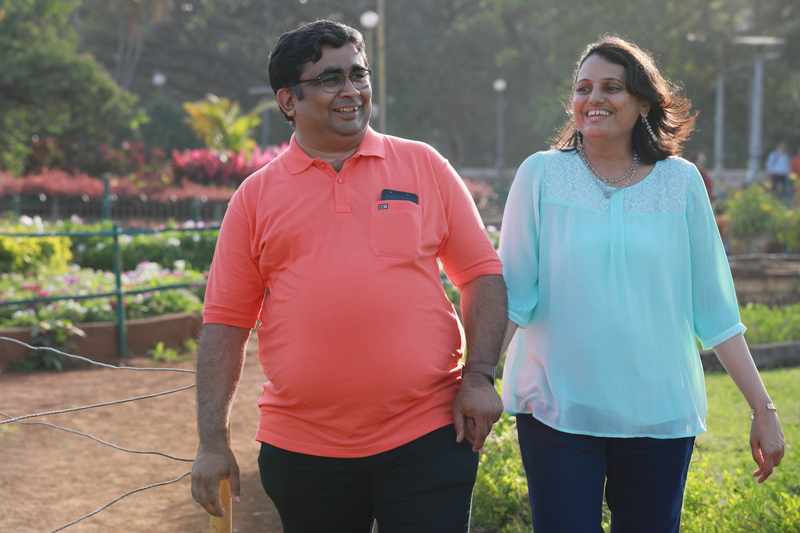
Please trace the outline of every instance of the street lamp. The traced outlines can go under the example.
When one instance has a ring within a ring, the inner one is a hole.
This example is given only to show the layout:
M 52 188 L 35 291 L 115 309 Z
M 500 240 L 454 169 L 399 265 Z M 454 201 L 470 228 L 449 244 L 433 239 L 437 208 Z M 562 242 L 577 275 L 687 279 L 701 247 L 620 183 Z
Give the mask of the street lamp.
M 504 147 L 504 117 L 503 106 L 504 108 L 503 94 L 507 87 L 507 81 L 502 78 L 494 79 L 493 88 L 497 95 L 496 114 L 496 160 L 495 164 L 497 173 L 498 180 L 502 179 L 502 175 L 504 163 L 503 157 Z
M 764 56 L 762 50 L 762 46 L 783 44 L 785 39 L 766 36 L 743 36 L 734 38 L 734 43 L 755 46 L 756 52 L 754 63 L 754 71 L 752 83 L 750 114 L 750 136 L 748 165 L 746 183 L 750 184 L 756 180 L 759 172 L 762 149 L 763 101 Z
M 161 89 L 165 84 L 167 80 L 167 76 L 160 71 L 156 71 L 153 75 L 151 79 L 152 84 L 155 86 L 159 94 L 161 93 Z
M 362 26 L 370 31 L 377 28 L 378 51 L 378 98 L 379 104 L 377 107 L 379 123 L 379 132 L 386 133 L 387 102 L 386 97 L 386 73 L 385 50 L 385 5 L 384 0 L 377 0 L 377 12 L 373 11 L 367 11 L 362 14 L 360 18 L 360 22 Z
M 363 12 L 360 18 L 360 23 L 367 31 L 367 48 L 371 50 L 374 44 L 374 30 L 378 25 L 380 21 L 380 17 L 378 13 L 371 10 Z M 377 103 L 373 102 L 373 115 L 376 119 L 381 116 L 383 111 L 381 108 L 383 103 L 382 101 Z M 378 66 L 380 66 L 380 61 L 378 61 Z
M 269 143 L 269 134 L 270 130 L 269 123 L 269 114 L 270 108 L 266 107 L 262 113 L 261 118 L 261 147 L 265 149 Z M 252 95 L 273 94 L 272 86 L 255 86 L 247 89 L 248 94 Z

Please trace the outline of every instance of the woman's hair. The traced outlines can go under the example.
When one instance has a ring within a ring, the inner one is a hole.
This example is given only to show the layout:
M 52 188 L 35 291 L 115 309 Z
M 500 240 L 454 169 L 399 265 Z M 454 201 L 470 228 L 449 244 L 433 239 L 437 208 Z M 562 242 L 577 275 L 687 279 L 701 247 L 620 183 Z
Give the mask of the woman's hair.
M 340 48 L 348 43 L 353 44 L 358 54 L 362 55 L 366 66 L 367 62 L 364 39 L 359 31 L 343 24 L 328 20 L 319 20 L 282 34 L 269 56 L 268 69 L 270 84 L 274 93 L 283 88 L 289 88 L 295 90 L 298 98 L 302 99 L 302 92 L 297 83 L 300 79 L 304 65 L 309 62 L 315 63 L 321 59 L 323 52 L 322 48 L 326 45 L 336 48 Z M 293 123 L 293 119 L 283 114 L 288 122 Z
M 633 128 L 632 137 L 633 148 L 644 164 L 652 164 L 673 155 L 681 155 L 681 144 L 686 141 L 694 130 L 696 113 L 692 111 L 691 102 L 680 94 L 680 88 L 662 76 L 650 54 L 636 45 L 616 36 L 607 35 L 596 42 L 589 45 L 575 67 L 573 77 L 573 88 L 580 69 L 588 57 L 597 54 L 610 62 L 626 68 L 626 90 L 633 96 L 646 101 L 651 105 L 647 119 L 658 140 L 654 141 L 642 120 L 637 120 Z M 565 107 L 570 117 L 568 121 L 556 135 L 553 140 L 553 148 L 565 151 L 574 149 L 580 134 L 576 127 L 570 98 L 565 103 Z

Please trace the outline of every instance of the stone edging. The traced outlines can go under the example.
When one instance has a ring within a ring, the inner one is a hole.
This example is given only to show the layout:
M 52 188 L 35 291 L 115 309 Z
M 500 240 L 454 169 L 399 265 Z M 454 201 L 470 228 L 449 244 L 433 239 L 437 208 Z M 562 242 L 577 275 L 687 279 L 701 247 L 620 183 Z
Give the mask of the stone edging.
M 197 339 L 202 325 L 202 313 L 176 313 L 143 319 L 126 320 L 126 335 L 128 355 L 145 355 L 147 351 L 153 348 L 157 342 L 164 342 L 165 348 L 181 348 L 188 339 Z M 81 323 L 76 325 L 87 334 L 86 338 L 74 336 L 70 338 L 76 344 L 75 354 L 100 362 L 113 363 L 119 362 L 117 327 L 116 322 Z M 25 346 L 7 341 L 0 341 L 0 370 L 7 370 L 13 361 L 25 357 L 29 351 Z M 31 328 L 0 329 L 0 337 L 6 337 L 29 343 L 31 336 Z
M 792 341 L 790 342 L 777 343 L 754 346 L 750 346 L 751 353 L 758 369 L 769 369 L 800 365 L 800 341 Z M 724 369 L 712 350 L 700 352 L 704 371 L 709 372 L 722 372 Z

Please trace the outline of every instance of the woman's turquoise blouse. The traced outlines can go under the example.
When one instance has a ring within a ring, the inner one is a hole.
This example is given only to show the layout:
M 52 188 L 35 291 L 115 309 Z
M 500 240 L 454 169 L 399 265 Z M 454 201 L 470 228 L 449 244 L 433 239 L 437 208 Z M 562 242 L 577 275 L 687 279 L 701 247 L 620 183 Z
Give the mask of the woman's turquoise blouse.
M 676 156 L 659 162 L 645 179 L 606 198 L 575 152 L 548 151 L 535 154 L 521 164 L 509 195 L 501 229 L 500 252 L 509 293 L 509 318 L 520 325 L 510 347 L 504 369 L 502 395 L 507 413 L 528 413 L 556 430 L 597 436 L 675 438 L 695 435 L 705 431 L 706 402 L 703 375 L 696 338 L 708 349 L 746 330 L 740 321 L 732 277 L 704 184 L 695 166 Z

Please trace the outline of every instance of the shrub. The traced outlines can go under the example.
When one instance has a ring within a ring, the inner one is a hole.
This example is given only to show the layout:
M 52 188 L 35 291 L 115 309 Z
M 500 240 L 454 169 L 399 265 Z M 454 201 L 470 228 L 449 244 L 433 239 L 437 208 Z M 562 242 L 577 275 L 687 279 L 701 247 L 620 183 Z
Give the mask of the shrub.
M 43 270 L 54 274 L 58 274 L 66 272 L 72 259 L 71 242 L 70 237 L 58 237 L 52 236 L 31 238 L 27 237 L 18 237 L 0 236 L 0 272 L 34 273 Z M 19 223 L 2 227 L 2 231 L 10 233 L 40 233 L 44 231 L 44 225 L 39 218 L 22 217 Z
M 14 301 L 48 297 L 52 295 L 83 295 L 114 292 L 115 288 L 114 273 L 72 267 L 66 275 L 58 276 L 6 273 L 0 274 L 0 301 Z M 0 306 L 0 328 L 35 326 L 40 323 L 64 320 L 74 324 L 116 320 L 116 299 L 105 297 L 80 300 L 62 300 L 25 305 L 10 305 Z M 201 285 L 191 289 L 183 288 L 156 291 L 125 296 L 125 314 L 128 319 L 143 318 L 176 312 L 200 312 L 205 288 Z M 123 290 L 136 290 L 165 285 L 188 283 L 204 283 L 205 278 L 201 273 L 182 269 L 167 270 L 154 263 L 141 263 L 134 271 L 124 272 L 122 276 Z
M 472 521 L 476 531 L 511 532 L 531 532 L 531 512 L 528 497 L 527 481 L 519 453 L 515 418 L 504 413 L 501 418 L 494 426 L 480 457 L 480 464 L 473 497 Z
M 244 151 L 222 150 L 218 151 L 206 149 L 187 150 L 183 152 L 173 151 L 173 158 L 172 169 L 175 182 L 180 182 L 184 179 L 202 185 L 211 185 L 223 187 L 236 187 L 248 176 L 268 163 L 289 146 L 284 144 L 280 146 L 270 146 L 263 150 L 257 147 L 250 152 Z
M 73 336 L 87 337 L 81 329 L 75 327 L 70 321 L 58 319 L 51 322 L 43 321 L 36 323 L 32 329 L 30 345 L 40 348 L 30 351 L 24 359 L 14 361 L 11 368 L 16 371 L 55 370 L 63 370 L 66 356 L 46 348 L 51 348 L 62 351 L 72 350 L 76 345 L 69 339 Z
M 193 229 L 198 226 L 202 228 L 202 223 L 187 222 L 182 227 L 172 223 L 168 227 L 174 228 L 175 232 L 155 233 L 145 233 L 132 236 L 120 235 L 122 270 L 133 270 L 141 263 L 149 261 L 164 265 L 174 265 L 179 261 L 183 268 L 200 271 L 207 271 L 210 267 L 218 235 L 217 229 L 212 227 L 205 231 L 184 232 L 182 228 Z M 72 251 L 75 263 L 82 267 L 100 270 L 113 271 L 113 237 L 109 236 L 72 237 Z M 73 219 L 52 225 L 59 231 L 81 233 L 108 231 L 113 228 L 112 222 L 101 222 L 85 225 L 79 220 Z
M 743 191 L 737 191 L 733 193 L 732 197 L 725 201 L 722 206 L 727 216 L 726 234 L 733 238 L 745 238 L 763 234 L 775 235 L 781 228 L 785 218 L 785 211 L 781 203 L 767 190 L 762 186 L 755 183 Z
M 757 345 L 800 340 L 800 304 L 785 306 L 770 307 L 766 305 L 752 303 L 740 308 L 742 322 L 749 329 L 744 333 L 749 345 Z
M 786 248 L 790 252 L 800 252 L 800 209 L 786 211 L 785 225 L 778 233 L 778 239 Z

